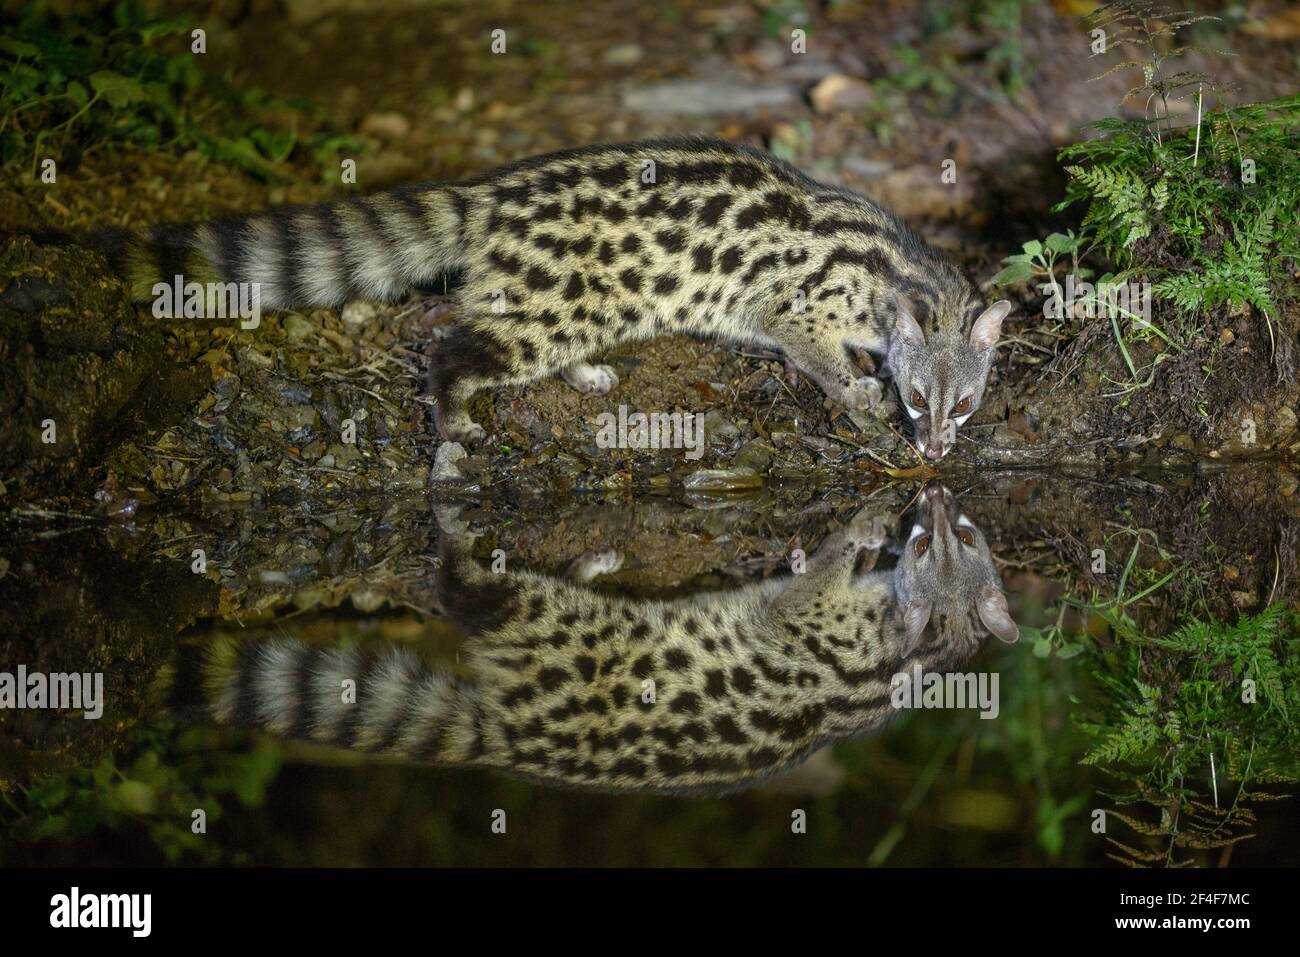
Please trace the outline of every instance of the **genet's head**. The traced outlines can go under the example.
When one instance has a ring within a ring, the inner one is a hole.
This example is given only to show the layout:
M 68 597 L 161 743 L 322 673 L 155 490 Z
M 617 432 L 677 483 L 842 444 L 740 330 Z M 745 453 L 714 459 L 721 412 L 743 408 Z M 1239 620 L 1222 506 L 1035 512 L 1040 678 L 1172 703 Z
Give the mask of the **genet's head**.
M 928 335 L 917 318 L 917 306 L 904 297 L 896 298 L 894 322 L 887 359 L 902 403 L 914 426 L 916 447 L 930 460 L 941 459 L 956 443 L 956 432 L 980 406 L 1003 322 L 1012 305 L 1003 299 L 983 309 L 966 299 L 957 304 L 940 302 L 936 314 L 928 316 Z
M 933 626 L 934 633 L 949 646 L 982 642 L 987 632 L 1008 643 L 1018 639 L 1018 627 L 1010 615 L 1000 578 L 983 534 L 957 507 L 953 494 L 940 484 L 930 483 L 922 492 L 894 575 L 895 591 L 904 627 L 904 653 L 908 653 L 920 643 L 927 626 Z

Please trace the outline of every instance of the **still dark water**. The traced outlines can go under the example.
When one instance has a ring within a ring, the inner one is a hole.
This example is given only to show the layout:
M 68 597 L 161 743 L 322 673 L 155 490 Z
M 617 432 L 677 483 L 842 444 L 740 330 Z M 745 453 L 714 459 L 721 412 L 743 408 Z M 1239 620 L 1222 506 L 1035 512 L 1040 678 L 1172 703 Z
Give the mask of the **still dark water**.
M 4 863 L 519 864 L 1109 865 L 1113 863 L 1231 865 L 1300 862 L 1293 798 L 1297 764 L 1297 504 L 1286 474 L 1265 467 L 1178 476 L 1018 474 L 953 477 L 938 485 L 778 486 L 742 497 L 671 494 L 568 500 L 417 501 L 324 508 L 301 502 L 234 513 L 142 516 L 108 525 L 30 517 L 3 548 L 3 671 L 28 699 L 0 709 L 0 822 Z M 36 707 L 34 677 L 77 674 L 85 679 L 83 709 Z

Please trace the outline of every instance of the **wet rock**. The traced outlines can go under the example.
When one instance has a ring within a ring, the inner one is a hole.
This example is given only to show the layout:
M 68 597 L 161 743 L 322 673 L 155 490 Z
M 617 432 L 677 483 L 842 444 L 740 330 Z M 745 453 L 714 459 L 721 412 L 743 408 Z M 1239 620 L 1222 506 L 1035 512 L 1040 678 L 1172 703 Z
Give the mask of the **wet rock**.
M 239 377 L 234 375 L 225 375 L 218 379 L 213 383 L 212 390 L 219 398 L 229 400 L 237 396 L 240 392 L 241 384 Z
M 20 500 L 72 491 L 88 494 L 112 448 L 177 415 L 206 392 L 212 376 L 206 367 L 181 367 L 169 360 L 160 325 L 138 315 L 126 302 L 123 287 L 109 272 L 101 259 L 77 249 L 38 246 L 24 236 L 0 246 L 0 290 L 16 290 L 0 307 L 0 462 L 5 462 L 11 489 Z
M 703 424 L 706 441 L 711 444 L 727 444 L 739 437 L 741 433 L 739 427 L 720 410 L 714 409 L 706 413 Z
M 438 446 L 435 456 L 435 461 L 431 474 L 431 480 L 437 482 L 462 480 L 465 476 L 459 464 L 468 458 L 468 454 L 461 444 L 454 442 L 444 442 Z
M 300 315 L 290 314 L 283 319 L 283 327 L 286 337 L 290 340 L 296 342 L 303 342 L 313 338 L 317 335 L 318 330 L 315 325 Z
M 688 491 L 723 492 L 751 490 L 762 487 L 763 479 L 751 468 L 734 468 L 717 470 L 701 469 L 687 476 L 683 484 Z
M 764 473 L 771 464 L 772 456 L 771 446 L 765 441 L 758 439 L 754 439 L 742 446 L 732 460 L 733 468 L 751 471 L 758 474 Z
M 845 414 L 860 433 L 873 433 L 881 431 L 879 417 L 859 410 L 846 410 Z
M 363 457 L 360 452 L 354 444 L 335 443 L 328 447 L 326 456 L 322 457 L 320 464 L 325 466 L 327 457 L 331 466 L 337 468 L 346 469 Z
M 293 433 L 299 430 L 313 428 L 319 425 L 320 419 L 317 410 L 310 406 L 288 406 L 281 411 L 276 420 L 282 432 Z
M 276 394 L 287 402 L 295 404 L 305 404 L 311 402 L 312 398 L 311 389 L 301 383 L 285 380 L 279 380 L 272 384 Z
M 0 308 L 7 308 L 23 313 L 34 313 L 55 305 L 63 305 L 71 302 L 72 297 L 64 287 L 42 276 L 36 275 L 27 275 L 19 277 L 0 293 Z
M 381 608 L 387 600 L 387 596 L 378 590 L 363 588 L 353 589 L 349 597 L 354 607 L 362 613 L 372 613 Z
M 1294 410 L 1289 406 L 1283 405 L 1276 410 L 1273 417 L 1273 426 L 1275 435 L 1278 440 L 1284 440 L 1295 432 L 1297 425 L 1297 416 Z

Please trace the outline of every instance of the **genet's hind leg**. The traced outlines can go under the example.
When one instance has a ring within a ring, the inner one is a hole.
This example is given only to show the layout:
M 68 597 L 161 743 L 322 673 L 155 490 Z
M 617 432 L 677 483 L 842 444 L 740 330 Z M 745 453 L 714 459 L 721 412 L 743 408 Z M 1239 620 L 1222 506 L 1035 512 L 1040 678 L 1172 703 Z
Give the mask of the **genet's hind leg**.
M 488 332 L 466 324 L 457 324 L 434 342 L 430 350 L 430 392 L 434 401 L 435 422 L 440 435 L 446 441 L 471 442 L 482 440 L 486 433 L 483 427 L 473 422 L 466 407 L 478 389 L 509 380 L 509 353 L 504 345 Z
M 480 566 L 471 553 L 476 536 L 467 523 L 461 520 L 459 506 L 434 506 L 439 529 L 438 548 L 439 561 L 433 579 L 433 605 L 468 635 L 494 630 L 519 611 L 520 585 L 516 576 L 495 573 L 488 568 Z
M 606 395 L 619 385 L 619 379 L 610 365 L 593 365 L 583 362 L 569 365 L 560 371 L 561 379 L 578 392 L 595 395 Z

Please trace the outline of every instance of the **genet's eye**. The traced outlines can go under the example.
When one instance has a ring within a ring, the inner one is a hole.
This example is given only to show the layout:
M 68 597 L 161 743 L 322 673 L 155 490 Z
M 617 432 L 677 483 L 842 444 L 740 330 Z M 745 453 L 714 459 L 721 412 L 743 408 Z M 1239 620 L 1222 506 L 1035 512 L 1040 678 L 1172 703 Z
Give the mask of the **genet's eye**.
M 924 535 L 917 539 L 915 546 L 915 555 L 918 558 L 924 555 L 928 549 L 930 541 L 930 536 Z
M 966 414 L 971 409 L 971 402 L 969 397 L 965 397 L 958 402 L 951 410 L 951 414 L 956 416 Z
M 974 537 L 972 532 L 968 529 L 962 528 L 957 531 L 958 539 L 965 545 L 970 546 L 974 546 Z
M 910 401 L 913 406 L 920 409 L 925 409 L 927 405 L 925 397 L 918 390 L 914 388 Z

